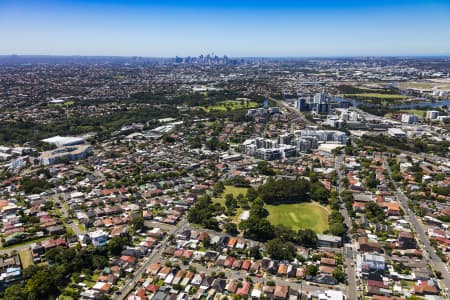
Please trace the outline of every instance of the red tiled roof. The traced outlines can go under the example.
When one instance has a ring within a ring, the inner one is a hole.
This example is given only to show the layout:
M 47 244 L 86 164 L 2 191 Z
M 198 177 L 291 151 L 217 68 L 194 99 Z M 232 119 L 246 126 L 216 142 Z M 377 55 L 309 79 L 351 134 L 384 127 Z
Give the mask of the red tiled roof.
M 237 290 L 236 293 L 239 296 L 243 296 L 248 295 L 250 288 L 251 285 L 250 282 L 244 282 L 242 287 Z
M 133 263 L 136 262 L 136 258 L 131 256 L 123 255 L 125 256 L 121 256 L 120 259 L 121 260 L 129 263 Z
M 439 237 L 434 237 L 431 239 L 433 239 L 440 243 L 450 245 L 450 240 L 445 238 Z
M 374 280 L 368 280 L 367 283 L 368 286 L 371 286 L 381 288 L 386 288 L 386 287 L 383 282 Z
M 159 286 L 157 285 L 153 285 L 151 284 L 147 286 L 146 287 L 145 289 L 150 292 L 152 293 L 156 293 L 159 289 Z
M 437 288 L 435 286 L 429 285 L 429 284 L 425 282 L 421 282 L 421 284 L 419 285 L 414 286 L 414 293 L 417 294 L 437 294 L 438 292 Z

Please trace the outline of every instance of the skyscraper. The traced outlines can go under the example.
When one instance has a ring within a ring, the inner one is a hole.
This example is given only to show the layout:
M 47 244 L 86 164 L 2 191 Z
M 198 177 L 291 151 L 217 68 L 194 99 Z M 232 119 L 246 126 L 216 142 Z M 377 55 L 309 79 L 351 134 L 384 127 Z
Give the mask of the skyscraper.
M 297 102 L 296 103 L 297 110 L 301 111 L 305 111 L 308 110 L 307 103 L 306 104 L 306 99 L 304 98 L 298 98 Z
M 326 103 L 326 97 L 324 93 L 317 93 L 316 95 L 315 93 L 314 99 L 314 103 L 317 104 L 322 104 Z

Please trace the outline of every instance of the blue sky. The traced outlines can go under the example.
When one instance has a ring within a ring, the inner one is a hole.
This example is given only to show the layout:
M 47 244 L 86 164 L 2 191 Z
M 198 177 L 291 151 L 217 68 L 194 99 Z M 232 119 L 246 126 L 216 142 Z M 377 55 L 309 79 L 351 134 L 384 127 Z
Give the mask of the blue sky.
M 114 1 L 100 0 L 38 0 L 0 0 L 0 54 L 100 55 L 151 56 L 183 56 L 214 52 L 219 55 L 241 56 L 317 56 L 414 55 L 450 55 L 450 1 L 416 1 L 358 0 L 324 1 L 280 0 L 276 1 L 254 0 L 181 1 L 167 0 L 118 0 Z

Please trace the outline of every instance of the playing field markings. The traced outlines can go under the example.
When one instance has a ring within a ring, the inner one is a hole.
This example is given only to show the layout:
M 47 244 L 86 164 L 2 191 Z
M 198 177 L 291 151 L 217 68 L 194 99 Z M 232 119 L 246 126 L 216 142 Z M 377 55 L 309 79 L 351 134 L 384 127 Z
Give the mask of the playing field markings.
M 290 212 L 289 215 L 292 220 L 296 223 L 300 222 L 299 221 L 297 217 L 294 212 Z

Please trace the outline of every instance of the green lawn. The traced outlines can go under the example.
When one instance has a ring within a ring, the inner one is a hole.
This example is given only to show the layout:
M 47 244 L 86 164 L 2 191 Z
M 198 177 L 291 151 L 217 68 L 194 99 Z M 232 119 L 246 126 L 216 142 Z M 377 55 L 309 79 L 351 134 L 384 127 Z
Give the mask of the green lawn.
M 60 209 L 55 207 L 55 208 L 48 211 L 49 213 L 50 214 L 57 217 L 58 218 L 62 217 L 62 213 Z
M 66 233 L 72 236 L 76 235 L 75 234 L 74 230 L 72 228 L 69 224 L 64 224 L 66 231 Z
M 247 193 L 247 188 L 237 187 L 226 185 L 225 188 L 224 192 L 218 197 L 211 199 L 215 203 L 219 203 L 223 206 L 225 207 L 225 195 L 230 194 L 231 194 L 236 198 L 239 194 L 243 194 L 245 197 Z M 243 209 L 239 207 L 235 210 L 236 213 L 234 217 L 232 217 L 234 223 L 239 223 L 239 218 L 243 210 Z
M 95 284 L 96 283 L 99 276 L 99 273 L 94 273 L 93 275 L 85 274 L 86 276 L 82 282 L 88 286 L 90 288 L 92 288 Z
M 238 99 L 236 100 L 228 100 L 219 102 L 214 105 L 208 106 L 203 106 L 202 108 L 205 112 L 216 111 L 224 111 L 231 110 L 229 111 L 244 109 L 248 109 L 258 107 L 258 103 L 247 99 Z
M 410 289 L 414 288 L 415 284 L 415 282 L 411 281 L 401 280 L 401 282 L 400 282 L 402 287 L 405 288 Z
M 362 99 L 360 98 L 375 99 L 395 99 L 399 100 L 406 99 L 407 97 L 402 95 L 396 94 L 391 94 L 371 93 L 361 93 L 359 94 L 344 94 L 344 97 L 355 98 Z
M 45 237 L 35 238 L 37 239 L 32 239 L 25 241 L 20 242 L 4 247 L 1 244 L 0 250 L 5 250 L 15 248 L 22 245 L 26 245 L 35 243 L 43 241 L 47 239 L 51 239 L 47 236 L 43 236 Z
M 401 86 L 399 87 L 408 88 L 427 89 L 429 89 L 433 88 L 433 83 L 431 82 L 403 82 L 399 84 Z
M 68 107 L 73 106 L 75 102 L 72 100 L 68 101 L 67 101 L 63 103 L 58 103 L 53 105 L 59 107 L 65 107 L 63 106 Z
M 281 224 L 289 227 L 296 231 L 300 229 L 312 229 L 317 233 L 321 233 L 328 229 L 328 217 L 330 213 L 329 209 L 316 203 L 300 203 L 296 204 L 266 205 L 264 206 L 269 212 L 268 220 L 275 225 Z
M 33 264 L 32 255 L 30 250 L 28 249 L 27 249 L 20 251 L 19 254 L 23 269 Z
M 446 81 L 423 81 L 415 82 L 417 81 L 413 81 L 409 82 L 403 82 L 399 85 L 403 88 L 412 88 L 428 90 L 434 89 L 443 90 L 450 90 L 450 84 Z
M 395 111 L 395 113 L 415 114 L 416 115 L 420 118 L 424 119 L 426 115 L 426 111 L 422 110 L 416 110 L 412 109 L 410 110 L 403 110 Z M 385 114 L 385 117 L 392 117 L 392 112 Z
M 81 223 L 77 223 L 77 226 L 80 231 L 81 233 L 82 231 L 82 233 L 86 231 L 86 229 L 85 225 Z
M 450 91 L 450 84 L 437 84 L 436 86 L 439 90 L 443 90 Z

